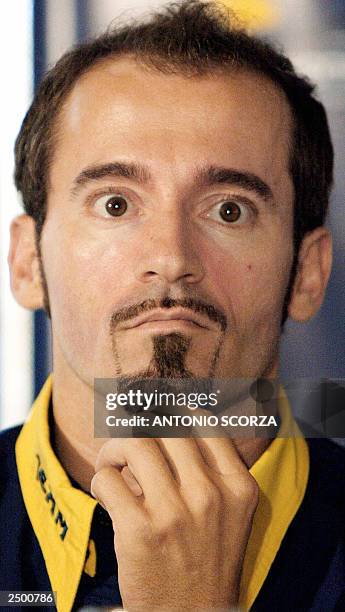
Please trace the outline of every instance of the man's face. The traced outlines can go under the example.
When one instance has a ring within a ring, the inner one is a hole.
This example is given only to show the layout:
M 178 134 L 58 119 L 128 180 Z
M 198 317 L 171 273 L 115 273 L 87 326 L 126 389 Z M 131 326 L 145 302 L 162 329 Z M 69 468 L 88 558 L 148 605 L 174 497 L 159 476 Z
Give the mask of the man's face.
M 47 216 L 42 235 L 41 248 L 52 316 L 54 368 L 91 386 L 94 377 L 129 376 L 139 373 L 162 376 L 256 377 L 275 373 L 282 312 L 293 256 L 293 188 L 288 168 L 291 121 L 289 106 L 282 93 L 266 78 L 244 71 L 190 78 L 151 71 L 128 58 L 105 61 L 80 78 L 64 105 L 57 126 L 57 137 L 51 169 Z

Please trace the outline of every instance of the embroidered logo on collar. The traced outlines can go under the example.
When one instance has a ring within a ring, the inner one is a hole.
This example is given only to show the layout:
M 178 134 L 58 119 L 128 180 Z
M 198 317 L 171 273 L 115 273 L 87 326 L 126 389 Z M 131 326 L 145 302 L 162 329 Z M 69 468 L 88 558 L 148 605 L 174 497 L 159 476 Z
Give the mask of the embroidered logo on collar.
M 55 524 L 61 526 L 62 530 L 59 535 L 62 541 L 65 537 L 68 530 L 68 526 L 61 512 L 58 508 L 52 491 L 48 481 L 44 470 L 41 466 L 41 461 L 40 456 L 36 453 L 37 463 L 37 472 L 36 477 L 40 484 L 42 490 L 45 495 L 45 500 L 48 504 L 51 504 L 50 510 L 51 514 L 55 520 Z

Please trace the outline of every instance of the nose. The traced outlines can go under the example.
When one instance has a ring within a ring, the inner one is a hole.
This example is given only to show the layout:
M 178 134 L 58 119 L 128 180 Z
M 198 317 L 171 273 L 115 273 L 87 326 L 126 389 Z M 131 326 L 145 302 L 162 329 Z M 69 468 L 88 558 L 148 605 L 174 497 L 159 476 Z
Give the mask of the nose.
M 140 248 L 140 260 L 137 269 L 137 276 L 140 281 L 147 283 L 160 281 L 167 284 L 182 282 L 192 284 L 200 282 L 204 276 L 204 268 L 197 242 L 191 227 L 191 221 L 181 212 L 175 210 L 158 216 L 155 220 L 151 219 L 147 227 L 147 233 L 143 236 Z

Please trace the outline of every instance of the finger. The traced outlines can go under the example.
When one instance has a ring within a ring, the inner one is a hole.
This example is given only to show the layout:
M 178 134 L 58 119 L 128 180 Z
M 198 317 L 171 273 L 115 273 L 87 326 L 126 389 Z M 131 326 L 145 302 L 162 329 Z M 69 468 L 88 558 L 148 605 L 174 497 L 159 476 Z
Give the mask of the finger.
M 129 466 L 125 466 L 121 471 L 121 475 L 125 481 L 129 488 L 135 496 L 139 497 L 139 496 L 143 495 L 143 492 L 139 484 L 132 473 L 128 467 Z
M 240 457 L 232 440 L 225 437 L 219 437 L 217 438 L 195 438 L 196 442 L 206 464 L 215 472 L 225 478 L 232 479 L 244 474 L 248 474 L 248 469 Z
M 161 449 L 165 457 L 176 480 L 180 486 L 188 487 L 200 478 L 205 476 L 207 471 L 207 466 L 194 438 L 161 438 L 156 441 Z
M 258 485 L 239 455 L 237 450 L 232 440 L 228 438 L 198 438 L 197 443 L 206 463 L 210 466 L 210 476 L 214 483 L 219 486 L 222 493 L 223 499 L 228 501 L 236 499 L 238 509 L 242 509 L 246 512 L 254 512 L 257 505 L 259 492 Z
M 142 505 L 129 489 L 120 473 L 114 467 L 108 466 L 100 469 L 94 476 L 91 482 L 91 493 L 101 504 L 109 514 L 114 524 L 121 529 L 129 529 L 136 524 L 142 519 L 143 513 Z
M 230 438 L 224 436 L 224 431 L 218 426 L 207 429 L 207 433 L 212 433 L 212 436 L 203 437 L 205 430 L 204 426 L 193 426 L 194 437 L 188 438 L 161 438 L 157 440 L 163 451 L 171 468 L 180 483 L 184 477 L 188 480 L 196 476 L 199 469 L 205 471 L 205 465 L 218 474 L 230 477 L 249 472 L 239 455 L 233 442 Z M 209 416 L 209 412 L 200 408 L 192 414 L 199 416 Z
M 229 469 L 232 474 L 234 462 L 236 467 L 241 468 L 242 461 L 237 452 L 231 438 L 224 435 L 224 430 L 219 424 L 205 425 L 203 421 L 201 425 L 195 422 L 192 429 L 192 437 L 193 437 L 206 465 L 219 474 L 226 474 Z M 210 411 L 199 408 L 193 413 L 197 416 L 210 417 Z
M 113 466 L 119 470 L 127 466 L 142 490 L 145 498 L 149 504 L 151 508 L 155 508 L 161 512 L 164 505 L 171 503 L 176 500 L 177 492 L 177 484 L 167 462 L 158 445 L 154 439 L 134 439 L 112 439 L 105 443 L 99 453 L 96 463 L 96 472 L 107 466 Z
M 196 442 L 193 438 L 185 439 L 181 438 L 175 439 L 169 439 L 165 438 L 158 440 L 169 462 L 173 466 L 180 488 L 180 495 L 184 502 L 184 504 L 195 517 L 195 521 L 204 517 L 203 511 L 218 507 L 221 493 L 219 485 L 217 481 L 218 475 L 210 475 L 212 471 L 205 461 Z M 208 520 L 212 521 L 214 517 L 210 516 Z
M 192 479 L 198 478 L 201 472 L 205 476 L 208 466 L 194 438 L 198 435 L 203 435 L 199 432 L 204 432 L 204 425 L 200 429 L 193 426 L 192 431 L 197 435 L 185 436 L 174 438 L 158 438 L 157 442 L 161 448 L 172 471 L 176 480 L 181 484 L 189 485 Z M 193 411 L 193 417 L 209 417 L 210 412 L 201 408 L 198 408 Z M 190 417 L 190 410 L 187 410 L 187 413 Z M 214 435 L 214 428 L 212 428 L 212 435 Z

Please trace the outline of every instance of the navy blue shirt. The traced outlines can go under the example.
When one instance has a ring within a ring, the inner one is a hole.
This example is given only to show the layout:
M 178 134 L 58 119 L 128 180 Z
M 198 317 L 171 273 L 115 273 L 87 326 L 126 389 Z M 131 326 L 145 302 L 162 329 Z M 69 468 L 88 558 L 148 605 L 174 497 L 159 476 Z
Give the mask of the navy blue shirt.
M 251 609 L 256 612 L 345 612 L 345 450 L 327 439 L 309 439 L 308 443 L 310 455 L 310 473 L 304 499 L 284 538 L 281 546 L 258 596 Z M 21 427 L 17 427 L 0 433 L 0 590 L 50 590 L 51 586 L 41 550 L 26 511 L 21 492 L 13 448 Z M 92 522 L 91 535 L 95 542 L 97 557 L 96 576 L 92 578 L 84 573 L 81 579 L 73 609 L 88 605 L 122 605 L 118 584 L 116 559 L 113 548 L 113 529 L 107 513 L 97 506 Z

